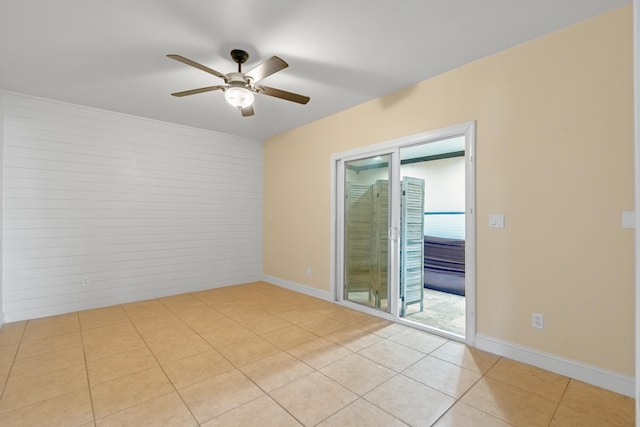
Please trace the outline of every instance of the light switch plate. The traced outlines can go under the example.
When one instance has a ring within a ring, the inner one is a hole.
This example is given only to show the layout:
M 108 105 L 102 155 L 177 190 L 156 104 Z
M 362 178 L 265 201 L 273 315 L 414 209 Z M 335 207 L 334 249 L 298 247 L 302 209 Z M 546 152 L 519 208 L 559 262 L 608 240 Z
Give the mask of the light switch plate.
M 489 217 L 489 227 L 492 228 L 504 228 L 504 214 L 490 214 Z
M 622 211 L 622 228 L 636 228 L 636 218 L 635 211 Z

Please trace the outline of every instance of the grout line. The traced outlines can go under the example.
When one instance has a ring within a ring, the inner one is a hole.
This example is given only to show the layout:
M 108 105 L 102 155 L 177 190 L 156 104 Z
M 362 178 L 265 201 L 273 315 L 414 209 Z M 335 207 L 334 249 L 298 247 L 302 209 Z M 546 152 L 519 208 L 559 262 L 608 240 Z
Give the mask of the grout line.
M 7 374 L 7 376 L 1 391 L 0 392 L 0 402 L 3 397 L 9 383 L 15 362 L 21 347 L 23 338 L 29 321 L 25 321 L 24 326 L 20 335 L 16 350 L 11 361 L 11 365 Z M 6 325 L 4 323 L 3 327 Z
M 568 390 L 570 384 L 572 380 L 573 379 L 569 378 L 560 397 L 558 400 L 556 407 L 554 411 L 548 424 L 550 426 L 551 426 L 553 422 L 565 396 Z
M 80 320 L 80 316 L 79 312 L 77 312 L 80 331 L 80 335 L 82 347 L 83 356 L 85 368 L 86 376 L 87 387 L 90 399 L 90 401 L 92 416 L 94 427 L 96 422 L 96 418 L 93 398 L 89 374 L 88 369 L 87 357 L 86 356 L 84 339 L 83 328 L 82 322 Z
M 147 349 L 151 354 L 165 377 L 173 389 L 173 390 L 178 396 L 198 426 L 201 425 L 195 415 L 187 404 L 175 385 L 171 380 L 167 373 L 155 354 L 138 328 L 127 310 L 122 307 L 124 312 L 132 326 L 136 331 L 141 340 L 143 341 Z M 137 406 L 150 400 L 155 399 L 153 398 L 144 402 L 140 402 L 135 405 L 131 406 L 127 408 L 124 408 L 120 411 L 133 407 Z M 160 300 L 156 298 L 150 301 L 158 301 L 162 305 L 166 307 Z

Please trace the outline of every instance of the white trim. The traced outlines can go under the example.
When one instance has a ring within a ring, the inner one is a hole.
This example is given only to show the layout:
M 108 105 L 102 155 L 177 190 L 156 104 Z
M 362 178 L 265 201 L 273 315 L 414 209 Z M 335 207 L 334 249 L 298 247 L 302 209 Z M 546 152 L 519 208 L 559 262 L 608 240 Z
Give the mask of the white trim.
M 632 397 L 634 396 L 634 378 L 569 359 L 485 335 L 477 334 L 476 339 L 477 348 L 488 352 L 524 363 L 574 379 L 579 380 L 621 394 Z
M 476 346 L 476 309 L 477 305 L 476 278 L 476 256 L 477 252 L 476 239 L 477 220 L 476 211 L 477 211 L 476 202 L 476 121 L 468 122 L 465 134 L 465 207 L 466 212 L 465 219 L 465 293 L 465 343 L 471 346 Z
M 427 142 L 447 138 L 458 135 L 465 135 L 470 127 L 475 128 L 475 121 L 470 121 L 435 130 L 412 135 L 377 143 L 363 147 L 356 148 L 342 152 L 331 154 L 331 160 L 333 164 L 338 160 L 348 157 L 356 158 L 362 156 L 370 155 L 379 151 L 387 150 L 392 151 L 397 147 L 399 147 Z
M 331 296 L 330 292 L 311 287 L 301 284 L 287 280 L 268 275 L 264 275 L 262 281 L 272 284 L 294 291 L 310 296 L 318 298 L 330 302 L 334 302 Z
M 382 153 L 392 153 L 398 156 L 400 148 L 407 146 L 435 141 L 458 136 L 465 136 L 465 190 L 466 226 L 467 254 L 465 262 L 466 320 L 465 333 L 465 343 L 471 346 L 475 346 L 476 327 L 476 222 L 476 200 L 475 169 L 476 121 L 470 121 L 444 128 L 412 135 L 332 154 L 331 159 L 331 226 L 330 295 L 341 304 L 342 298 L 340 294 L 341 281 L 338 275 L 341 271 L 341 252 L 337 245 L 343 239 L 339 234 L 341 229 L 338 223 L 338 197 L 344 198 L 339 187 L 340 182 L 337 176 L 339 171 L 338 162 L 356 158 L 373 156 Z M 396 315 L 397 296 L 392 293 L 398 288 L 397 284 L 389 286 L 390 310 L 391 314 Z M 399 212 L 391 213 L 392 220 L 399 218 Z M 399 171 L 395 171 L 395 180 L 399 181 Z M 399 200 L 394 200 L 392 206 L 399 206 Z M 397 227 L 399 223 L 391 225 Z M 392 261 L 397 258 L 392 256 Z

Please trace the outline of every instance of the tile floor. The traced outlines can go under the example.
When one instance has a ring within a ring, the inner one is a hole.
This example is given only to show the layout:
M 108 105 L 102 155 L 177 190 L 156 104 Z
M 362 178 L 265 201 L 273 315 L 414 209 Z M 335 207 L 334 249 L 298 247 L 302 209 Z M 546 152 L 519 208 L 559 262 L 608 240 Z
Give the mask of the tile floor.
M 634 419 L 632 399 L 526 365 L 472 349 L 461 344 L 281 288 L 259 282 L 3 325 L 0 331 L 0 426 L 9 426 L 297 426 L 512 426 L 632 426 Z

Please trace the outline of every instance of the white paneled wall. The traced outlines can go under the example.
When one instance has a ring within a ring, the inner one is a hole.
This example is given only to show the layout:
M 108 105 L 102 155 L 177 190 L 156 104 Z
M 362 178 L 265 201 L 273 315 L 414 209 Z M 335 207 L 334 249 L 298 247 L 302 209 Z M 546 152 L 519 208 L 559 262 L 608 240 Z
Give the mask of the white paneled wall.
M 262 276 L 262 141 L 253 140 L 15 94 L 4 94 L 4 272 L 4 309 L 7 322 L 257 280 Z

